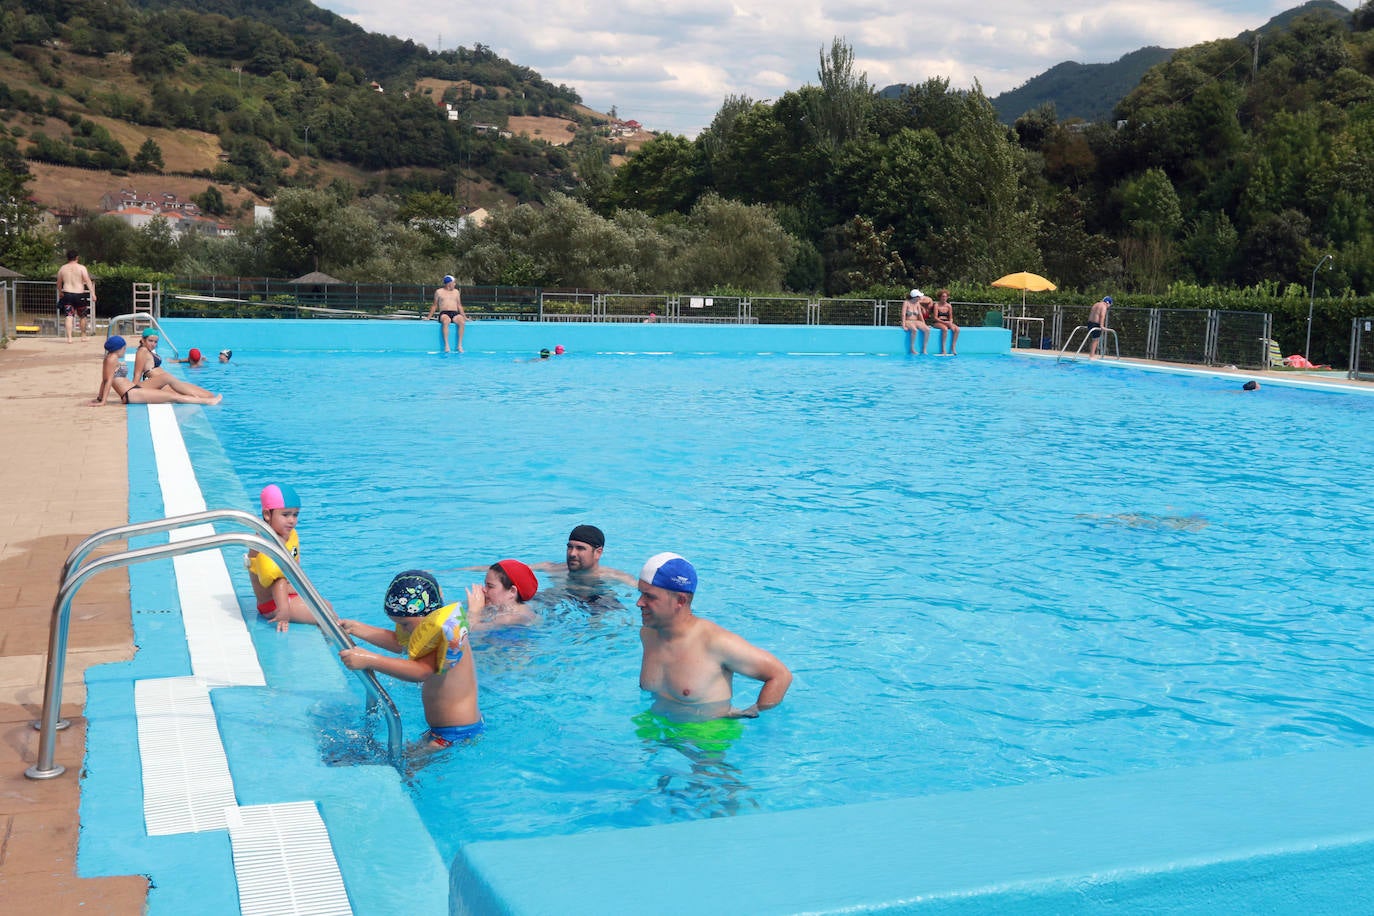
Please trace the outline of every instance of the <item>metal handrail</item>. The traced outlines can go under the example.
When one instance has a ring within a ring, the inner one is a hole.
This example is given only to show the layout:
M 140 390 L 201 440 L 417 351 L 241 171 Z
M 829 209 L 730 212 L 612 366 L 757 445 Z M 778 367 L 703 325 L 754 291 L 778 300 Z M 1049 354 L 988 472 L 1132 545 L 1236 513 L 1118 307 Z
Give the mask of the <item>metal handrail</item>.
M 165 342 L 176 358 L 180 358 L 180 352 L 172 340 L 168 337 L 155 316 L 148 312 L 137 312 L 118 315 L 110 319 L 107 326 L 107 336 L 113 336 L 122 322 L 128 320 L 136 330 L 138 320 L 147 320 L 158 332 L 161 340 Z
M 32 779 L 55 778 L 66 770 L 54 763 L 55 737 L 58 725 L 72 599 L 86 581 L 105 570 L 232 545 L 245 546 L 271 556 L 305 602 L 322 631 L 337 650 L 355 647 L 353 641 L 341 628 L 337 618 L 295 560 L 266 525 L 248 514 L 237 510 L 216 510 L 110 529 L 85 540 L 69 556 L 53 607 L 37 763 L 24 772 Z M 267 530 L 268 535 L 237 532 L 225 532 L 159 545 L 122 551 L 76 566 L 76 562 L 99 543 L 129 533 L 145 533 L 205 522 L 213 519 L 243 522 Z M 389 756 L 394 766 L 401 763 L 403 742 L 399 711 L 372 671 L 355 670 L 369 697 L 367 713 L 380 710 L 387 723 Z
M 1101 352 L 1103 357 L 1107 356 L 1107 342 L 1109 338 L 1114 348 L 1116 358 L 1120 359 L 1119 341 L 1115 329 L 1106 327 L 1096 329 L 1102 332 L 1101 345 Z M 1074 328 L 1070 333 L 1056 361 L 1062 361 L 1067 358 L 1067 353 L 1073 342 L 1075 335 L 1080 331 L 1089 332 L 1093 329 L 1085 325 L 1081 325 Z M 1084 347 L 1088 345 L 1092 337 L 1090 333 L 1085 333 L 1074 355 L 1081 355 Z

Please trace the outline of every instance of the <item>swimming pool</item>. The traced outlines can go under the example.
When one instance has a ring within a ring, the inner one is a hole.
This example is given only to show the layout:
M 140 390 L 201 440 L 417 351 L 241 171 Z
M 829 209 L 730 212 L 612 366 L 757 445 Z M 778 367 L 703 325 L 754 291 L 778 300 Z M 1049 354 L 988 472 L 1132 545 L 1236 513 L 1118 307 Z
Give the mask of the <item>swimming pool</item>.
M 568 529 L 585 520 L 607 530 L 606 563 L 635 572 L 645 557 L 664 548 L 686 554 L 702 574 L 697 610 L 777 653 L 797 674 L 785 705 L 752 722 L 723 754 L 693 756 L 636 735 L 638 642 L 633 598 L 596 615 L 565 603 L 547 607 L 545 627 L 481 644 L 477 653 L 489 734 L 477 745 L 414 772 L 408 785 L 444 861 L 466 842 L 645 825 L 760 811 L 785 811 L 1072 777 L 1119 774 L 1370 745 L 1368 605 L 1359 581 L 1372 549 L 1358 536 L 1360 456 L 1371 454 L 1370 400 L 1278 388 L 1240 395 L 1236 381 L 1160 376 L 1107 366 L 1012 359 L 942 360 L 833 356 L 691 357 L 573 354 L 533 365 L 502 356 L 236 354 L 224 407 L 179 415 L 207 503 L 247 507 L 263 482 L 285 478 L 301 491 L 303 566 L 343 615 L 373 619 L 391 574 L 416 564 L 434 569 L 451 596 L 478 575 L 460 570 L 505 556 L 557 560 Z M 320 665 L 317 636 L 297 627 L 283 639 L 259 626 L 253 640 L 304 695 L 319 757 L 363 760 L 346 682 Z M 417 693 L 395 686 L 410 738 L 422 729 Z

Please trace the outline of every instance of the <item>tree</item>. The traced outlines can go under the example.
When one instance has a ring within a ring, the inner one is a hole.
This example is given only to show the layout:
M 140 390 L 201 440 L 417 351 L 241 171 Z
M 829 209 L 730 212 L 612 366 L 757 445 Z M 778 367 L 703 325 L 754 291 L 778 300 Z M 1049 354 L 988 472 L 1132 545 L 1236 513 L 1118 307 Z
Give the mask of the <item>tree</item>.
M 165 167 L 163 155 L 159 145 L 150 137 L 143 142 L 132 161 L 131 170 L 135 172 L 148 172 L 161 173 Z
M 0 141 L 0 265 L 24 272 L 26 268 L 35 268 L 49 260 L 47 253 L 40 258 L 35 257 L 43 247 L 52 248 L 41 244 L 37 230 L 38 209 L 29 196 L 28 186 L 32 179 L 30 171 L 15 142 L 4 136 Z
M 198 195 L 193 195 L 191 199 L 204 214 L 215 216 L 220 216 L 228 213 L 228 207 L 221 192 L 216 185 L 208 185 L 205 191 Z
M 853 48 L 841 38 L 835 37 L 828 52 L 821 51 L 818 75 L 821 92 L 814 97 L 811 123 L 815 141 L 823 148 L 834 150 L 847 142 L 859 139 L 865 133 L 867 116 L 873 100 L 873 92 L 866 79 L 866 74 L 855 73 Z

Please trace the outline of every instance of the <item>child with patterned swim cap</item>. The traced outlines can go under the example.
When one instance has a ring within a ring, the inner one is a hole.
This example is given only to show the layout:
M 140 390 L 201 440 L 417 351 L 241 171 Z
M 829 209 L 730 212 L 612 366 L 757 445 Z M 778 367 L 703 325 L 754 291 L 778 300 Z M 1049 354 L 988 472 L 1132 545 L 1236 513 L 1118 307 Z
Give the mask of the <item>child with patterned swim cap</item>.
M 259 613 L 284 633 L 292 622 L 315 624 L 315 620 L 308 607 L 291 587 L 277 563 L 268 555 L 250 550 L 247 559 L 247 563 Z M 299 562 L 299 538 L 296 529 L 300 511 L 301 501 L 292 487 L 282 484 L 270 484 L 261 490 L 260 499 L 263 519 L 271 528 L 293 559 Z
M 358 646 L 340 651 L 340 659 L 348 669 L 378 671 L 403 680 L 422 683 L 421 693 L 428 729 L 423 738 L 434 748 L 445 748 L 474 740 L 485 728 L 478 704 L 475 664 L 468 642 L 468 620 L 461 603 L 444 604 L 438 581 L 426 570 L 409 570 L 394 577 L 387 590 L 383 608 L 394 628 L 386 629 L 351 620 L 341 620 L 341 628 L 350 635 L 396 655 L 380 655 Z
M 538 591 L 538 580 L 530 567 L 519 560 L 504 559 L 488 567 L 483 584 L 470 586 L 467 591 L 469 616 L 474 630 L 492 629 L 502 627 L 538 624 L 541 619 L 526 604 Z

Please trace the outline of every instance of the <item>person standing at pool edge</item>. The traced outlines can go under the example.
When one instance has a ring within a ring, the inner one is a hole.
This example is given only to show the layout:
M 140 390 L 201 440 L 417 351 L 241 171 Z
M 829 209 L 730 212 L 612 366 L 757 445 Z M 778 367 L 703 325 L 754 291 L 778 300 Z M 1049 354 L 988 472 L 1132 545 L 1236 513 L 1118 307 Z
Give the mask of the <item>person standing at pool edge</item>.
M 1088 318 L 1088 324 L 1090 341 L 1089 346 L 1089 359 L 1096 358 L 1100 338 L 1102 334 L 1102 329 L 1107 326 L 1107 316 L 1109 307 L 1113 304 L 1112 296 L 1106 296 L 1091 306 Z
M 71 344 L 74 317 L 79 318 L 82 337 L 88 336 L 88 321 L 96 303 L 96 290 L 87 268 L 79 262 L 78 251 L 68 250 L 66 254 L 67 263 L 58 269 L 56 281 L 58 292 L 58 309 L 65 319 L 66 342 Z
M 694 567 L 680 555 L 664 552 L 648 559 L 639 576 L 642 656 L 640 687 L 655 694 L 653 711 L 679 721 L 698 721 L 721 718 L 751 718 L 781 703 L 793 677 L 789 669 L 775 657 L 720 626 L 694 615 L 692 604 L 698 580 Z M 755 702 L 742 710 L 732 706 L 734 673 L 764 682 Z
M 431 309 L 424 320 L 431 320 L 438 309 L 440 317 L 441 334 L 443 341 L 443 352 L 450 352 L 448 330 L 451 323 L 457 325 L 457 351 L 462 354 L 466 317 L 459 290 L 455 287 L 455 278 L 451 275 L 446 275 L 443 279 L 443 285 L 436 291 Z

